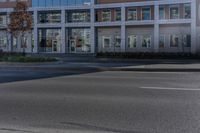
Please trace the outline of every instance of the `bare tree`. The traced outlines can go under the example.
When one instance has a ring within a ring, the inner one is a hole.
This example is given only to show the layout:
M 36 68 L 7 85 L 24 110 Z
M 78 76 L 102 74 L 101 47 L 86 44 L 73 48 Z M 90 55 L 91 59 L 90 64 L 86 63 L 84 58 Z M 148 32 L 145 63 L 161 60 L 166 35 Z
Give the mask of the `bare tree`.
M 17 38 L 20 37 L 21 42 L 21 46 L 23 49 L 23 53 L 25 56 L 25 51 L 27 38 L 26 34 L 30 33 L 32 29 L 32 24 L 33 22 L 32 18 L 32 14 L 28 11 L 28 5 L 27 1 L 21 1 L 17 0 L 16 5 L 14 8 L 13 12 L 11 12 L 9 16 L 10 18 L 10 22 L 8 26 L 8 30 L 11 35 Z

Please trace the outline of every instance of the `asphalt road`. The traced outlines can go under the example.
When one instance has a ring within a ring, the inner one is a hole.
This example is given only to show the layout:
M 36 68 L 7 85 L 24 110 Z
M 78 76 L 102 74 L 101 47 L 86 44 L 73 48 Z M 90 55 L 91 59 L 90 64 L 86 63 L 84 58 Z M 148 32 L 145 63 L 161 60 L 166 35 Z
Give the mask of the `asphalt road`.
M 0 133 L 66 133 L 124 133 L 200 133 L 200 73 L 191 73 L 149 72 L 95 72 L 97 73 L 80 74 L 71 74 L 61 75 L 41 77 L 33 77 L 35 80 L 23 80 L 16 82 L 14 80 L 7 82 L 5 81 L 0 84 Z M 0 73 L 0 81 L 4 77 Z M 9 79 L 12 79 L 12 73 L 10 73 Z

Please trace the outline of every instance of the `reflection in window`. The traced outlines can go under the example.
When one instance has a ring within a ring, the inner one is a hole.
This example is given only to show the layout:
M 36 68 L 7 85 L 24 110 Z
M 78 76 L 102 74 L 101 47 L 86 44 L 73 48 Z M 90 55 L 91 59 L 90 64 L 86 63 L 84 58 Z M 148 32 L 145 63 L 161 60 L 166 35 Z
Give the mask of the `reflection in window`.
M 102 40 L 103 44 L 102 43 L 103 48 L 107 48 L 111 47 L 111 37 L 109 36 L 102 36 Z
M 91 4 L 91 0 L 32 0 L 32 6 L 35 7 L 48 7 L 63 6 L 76 6 L 85 5 L 89 5 Z
M 111 11 L 109 10 L 103 10 L 102 13 L 102 20 L 103 22 L 110 21 L 111 21 Z
M 178 47 L 179 43 L 179 36 L 177 35 L 170 35 L 170 47 Z
M 7 25 L 7 16 L 2 14 L 1 16 L 0 14 L 0 25 L 3 26 Z
M 116 9 L 115 12 L 115 21 L 121 21 L 121 10 L 120 9 Z
M 190 19 L 191 17 L 191 4 L 184 4 L 184 18 L 186 19 Z
M 164 35 L 160 35 L 159 40 L 159 48 L 164 48 L 165 46 L 165 36 Z
M 61 38 L 61 30 L 59 29 L 39 29 L 39 51 L 42 52 L 60 52 Z
M 115 36 L 115 38 L 114 47 L 119 48 L 121 47 L 121 37 L 119 36 Z
M 137 12 L 136 8 L 129 8 L 128 11 L 128 20 L 137 20 Z
M 70 11 L 66 14 L 67 22 L 90 22 L 90 12 L 88 11 Z
M 178 19 L 179 17 L 179 7 L 177 6 L 173 6 L 171 7 L 170 8 L 170 19 Z
M 151 46 L 151 36 L 149 35 L 144 35 L 142 41 L 142 47 L 145 48 L 150 48 Z
M 144 7 L 146 8 L 142 8 L 142 20 L 151 20 L 151 8 L 149 7 Z
M 165 19 L 165 11 L 164 7 L 160 7 L 159 10 L 159 19 L 161 20 Z
M 72 28 L 70 29 L 69 30 L 69 49 L 71 53 L 87 53 L 91 52 L 91 43 L 90 38 L 91 40 L 90 33 L 91 35 L 90 30 L 90 28 Z
M 39 21 L 38 19 L 39 23 L 60 23 L 61 21 L 61 13 L 59 12 L 54 11 L 56 12 L 41 12 L 37 15 L 39 15 Z
M 136 48 L 137 46 L 137 36 L 135 35 L 131 35 L 129 36 L 128 37 L 128 48 Z
M 6 48 L 7 43 L 7 39 L 6 35 L 1 35 L 0 38 L 0 50 L 2 48 Z
M 191 35 L 187 34 L 189 35 L 183 35 L 183 46 L 186 47 L 191 47 Z

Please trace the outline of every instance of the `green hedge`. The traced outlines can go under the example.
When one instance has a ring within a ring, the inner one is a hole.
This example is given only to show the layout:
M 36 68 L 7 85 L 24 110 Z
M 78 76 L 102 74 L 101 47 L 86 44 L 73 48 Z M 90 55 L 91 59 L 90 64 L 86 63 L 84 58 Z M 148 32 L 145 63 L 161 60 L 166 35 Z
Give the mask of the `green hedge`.
M 143 52 L 139 53 L 98 53 L 97 56 L 99 58 L 119 58 L 136 59 L 200 59 L 200 54 L 183 53 L 158 53 Z
M 0 62 L 50 62 L 57 61 L 57 60 L 56 58 L 48 57 L 37 57 L 25 56 L 18 54 L 13 54 L 11 55 L 0 55 Z

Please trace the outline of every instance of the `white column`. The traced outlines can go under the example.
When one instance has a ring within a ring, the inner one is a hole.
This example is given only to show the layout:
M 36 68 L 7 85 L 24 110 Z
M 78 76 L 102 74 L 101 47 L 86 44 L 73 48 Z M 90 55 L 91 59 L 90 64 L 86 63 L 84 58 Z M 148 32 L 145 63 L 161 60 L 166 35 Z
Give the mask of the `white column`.
M 10 33 L 7 33 L 8 43 L 7 41 L 8 45 L 8 52 L 12 52 L 12 37 Z
M 61 53 L 66 53 L 66 43 L 65 39 L 66 35 L 65 32 L 66 34 L 65 25 L 65 11 L 66 10 L 62 9 L 61 14 Z
M 32 36 L 31 32 L 27 34 L 27 43 L 28 41 L 26 51 L 28 53 L 32 53 L 32 42 L 31 44 L 32 40 Z
M 33 53 L 38 53 L 39 52 L 38 49 L 38 30 L 37 25 L 38 21 L 38 17 L 37 13 L 38 15 L 37 10 L 34 10 L 34 15 L 33 13 L 34 17 L 33 15 L 34 21 L 34 30 L 33 28 L 34 32 L 33 30 L 34 45 Z
M 94 3 L 95 5 L 94 0 L 91 0 L 91 6 L 90 13 L 91 19 L 90 17 L 91 21 L 90 19 L 91 23 L 90 31 L 91 29 L 90 33 L 90 37 L 91 39 L 90 38 L 91 48 L 91 53 L 95 53 L 96 52 L 95 47 L 96 49 L 96 35 L 94 23 L 95 23 L 95 14 Z
M 125 52 L 126 50 L 126 24 L 125 26 L 126 18 L 126 9 L 123 5 L 121 8 L 121 52 Z
M 159 6 L 157 2 L 156 2 L 154 6 L 154 22 L 155 20 L 154 27 L 154 44 L 153 42 L 154 46 L 154 52 L 159 52 L 159 35 L 160 37 L 159 32 L 159 22 L 158 24 L 159 18 Z
M 95 0 L 91 0 L 91 5 L 94 5 L 95 4 Z
M 191 26 L 191 53 L 196 53 L 197 51 L 197 30 L 196 27 L 197 29 L 196 24 L 196 14 L 197 16 L 196 11 L 196 0 L 192 0 L 191 7 L 191 21 L 192 19 Z
M 12 52 L 12 36 L 9 32 L 5 33 L 7 34 L 7 38 L 8 48 L 8 52 Z M 10 13 L 9 11 L 7 14 L 7 22 L 9 25 L 10 21 L 10 17 L 9 19 Z

